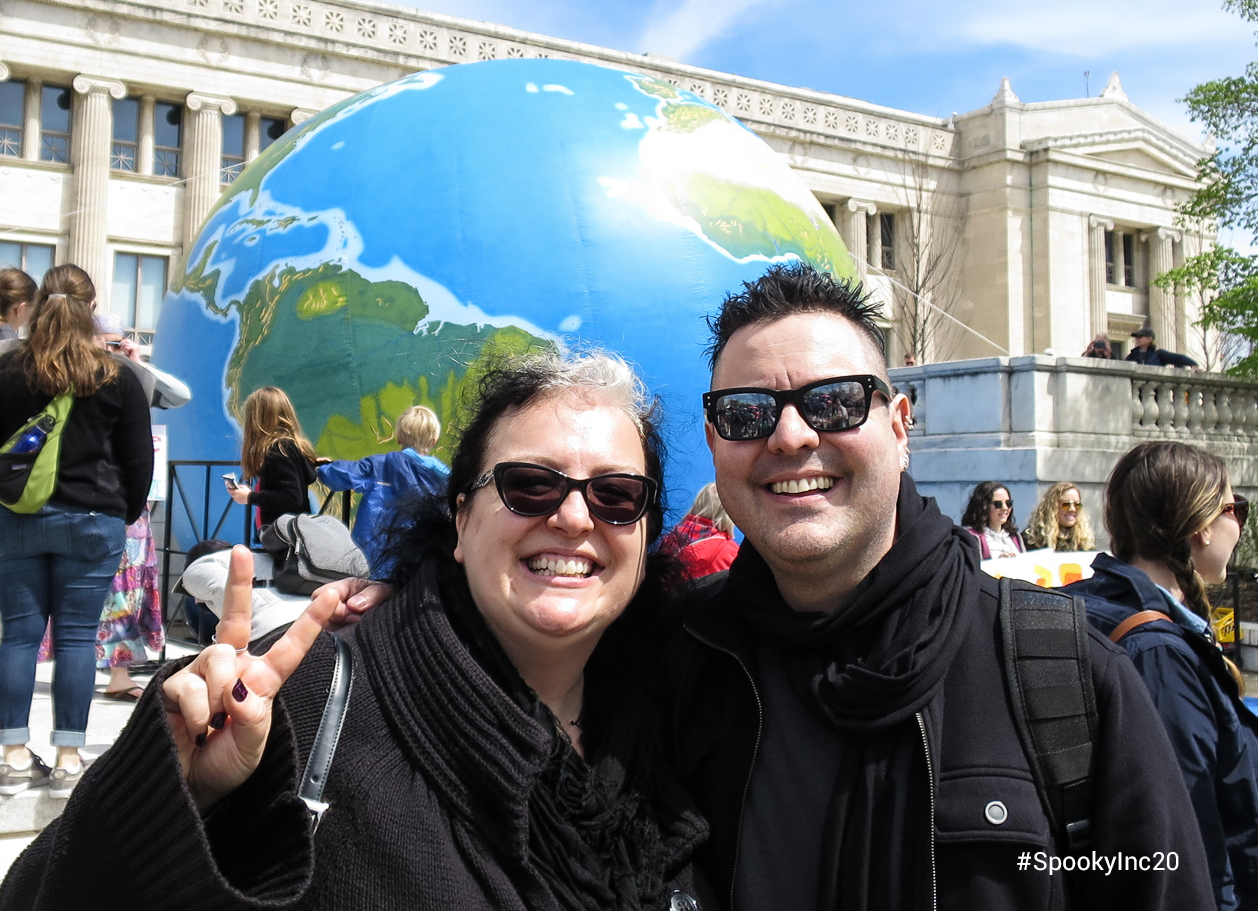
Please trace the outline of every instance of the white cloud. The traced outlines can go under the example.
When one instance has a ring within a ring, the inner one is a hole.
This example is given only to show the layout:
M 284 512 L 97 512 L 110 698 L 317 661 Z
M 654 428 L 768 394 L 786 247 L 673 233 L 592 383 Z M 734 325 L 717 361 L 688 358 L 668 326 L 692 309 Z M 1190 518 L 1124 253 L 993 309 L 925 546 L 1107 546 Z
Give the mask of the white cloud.
M 990 2 L 963 2 L 942 6 L 929 5 L 919 11 L 928 15 L 931 8 L 938 17 L 932 34 L 979 45 L 1009 45 L 1085 58 L 1142 48 L 1182 48 L 1196 44 L 1253 47 L 1253 27 L 1234 14 L 1224 11 L 1216 0 L 1201 0 L 1188 4 L 1171 0 L 1111 0 L 1105 4 L 1089 0 L 1060 0 L 1050 3 L 992 8 Z M 920 35 L 920 23 L 912 30 Z
M 637 44 L 639 50 L 685 62 L 712 42 L 728 35 L 745 15 L 754 8 L 778 0 L 683 0 L 679 5 L 668 9 L 663 2 L 658 3 L 650 15 Z

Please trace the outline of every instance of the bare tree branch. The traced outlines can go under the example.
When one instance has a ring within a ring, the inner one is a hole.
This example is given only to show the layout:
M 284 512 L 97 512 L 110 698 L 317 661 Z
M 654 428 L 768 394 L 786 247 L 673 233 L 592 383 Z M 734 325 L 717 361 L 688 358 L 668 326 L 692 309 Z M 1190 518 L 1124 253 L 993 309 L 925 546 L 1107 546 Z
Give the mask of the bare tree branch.
M 963 257 L 962 203 L 955 188 L 945 185 L 957 179 L 949 171 L 931 167 L 926 155 L 905 150 L 900 156 L 901 188 L 904 210 L 897 213 L 896 264 L 897 280 L 891 284 L 895 329 L 902 348 L 920 364 L 950 359 L 958 340 L 957 320 L 948 318 L 961 302 L 960 264 Z

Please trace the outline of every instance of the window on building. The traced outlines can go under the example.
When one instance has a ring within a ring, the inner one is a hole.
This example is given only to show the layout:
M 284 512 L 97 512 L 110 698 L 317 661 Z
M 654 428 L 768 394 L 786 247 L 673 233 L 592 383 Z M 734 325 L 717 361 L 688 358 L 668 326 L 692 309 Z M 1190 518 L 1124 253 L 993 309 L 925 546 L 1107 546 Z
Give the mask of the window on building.
M 162 299 L 166 289 L 167 261 L 166 257 L 118 252 L 115 256 L 111 305 L 114 311 L 121 314 L 126 327 L 142 332 L 150 332 L 155 329 Z
M 182 105 L 163 102 L 157 102 L 154 106 L 154 160 L 153 171 L 156 176 L 179 177 L 180 165 Z
M 52 245 L 4 241 L 0 241 L 0 268 L 19 268 L 31 276 L 37 283 L 41 282 L 45 273 L 52 267 L 56 248 Z
M 881 248 L 880 268 L 884 271 L 895 271 L 896 267 L 895 230 L 895 213 L 878 213 Z
M 113 100 L 113 134 L 110 159 L 110 167 L 115 170 L 133 172 L 137 171 L 137 161 L 139 130 L 139 99 L 131 97 Z
M 238 177 L 244 165 L 245 157 L 245 117 L 241 114 L 222 116 L 222 138 L 221 183 L 230 184 Z
M 40 147 L 40 160 L 49 162 L 68 163 L 70 140 L 72 91 L 67 87 L 46 85 L 42 87 L 40 102 L 40 122 L 41 126 Z
M 22 81 L 13 80 L 0 83 L 0 156 L 20 157 L 22 153 L 22 142 L 24 130 L 26 84 Z
M 1137 288 L 1139 247 L 1136 242 L 1137 238 L 1133 232 L 1118 230 L 1106 231 L 1104 236 L 1106 284 L 1130 288 Z
M 286 120 L 278 118 L 263 117 L 260 121 L 259 152 L 264 151 L 287 131 L 288 125 Z

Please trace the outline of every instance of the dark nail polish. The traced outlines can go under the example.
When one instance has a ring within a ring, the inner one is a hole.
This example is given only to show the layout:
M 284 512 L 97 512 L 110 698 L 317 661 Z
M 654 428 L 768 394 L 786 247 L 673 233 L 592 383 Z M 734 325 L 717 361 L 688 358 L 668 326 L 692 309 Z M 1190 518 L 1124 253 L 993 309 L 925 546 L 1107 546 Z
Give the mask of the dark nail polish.
M 227 717 L 225 712 L 221 711 L 212 716 L 209 722 L 209 726 L 214 729 L 222 729 L 225 725 Z
M 248 697 L 248 691 L 243 682 L 243 681 L 238 678 L 231 692 L 234 699 L 238 702 L 242 702 Z
M 196 736 L 194 742 L 197 747 L 203 747 L 207 740 L 206 734 L 202 733 Z

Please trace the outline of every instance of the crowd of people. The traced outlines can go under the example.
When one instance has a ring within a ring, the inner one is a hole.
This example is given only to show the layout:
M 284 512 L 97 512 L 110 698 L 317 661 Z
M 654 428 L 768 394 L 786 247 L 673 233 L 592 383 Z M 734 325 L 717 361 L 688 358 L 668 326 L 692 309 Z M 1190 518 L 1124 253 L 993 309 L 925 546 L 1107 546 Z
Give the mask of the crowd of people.
M 355 463 L 321 464 L 281 389 L 257 389 L 243 405 L 242 483 L 231 494 L 266 523 L 309 510 L 310 483 L 395 495 L 358 518 L 374 576 L 324 585 L 302 612 L 259 645 L 254 556 L 243 546 L 210 554 L 218 568 L 216 642 L 158 672 L 114 746 L 83 774 L 64 814 L 41 833 L 0 886 L 0 909 L 137 906 L 325 909 L 427 907 L 506 909 L 964 908 L 1123 909 L 1258 908 L 1258 724 L 1211 632 L 1205 584 L 1220 581 L 1247 517 L 1221 460 L 1185 443 L 1146 443 L 1120 458 L 1105 488 L 1104 520 L 1113 553 L 1096 556 L 1092 577 L 1058 594 L 996 581 L 979 563 L 1036 549 L 1090 551 L 1096 545 L 1076 482 L 1052 484 L 1020 533 L 1007 482 L 979 483 L 957 525 L 917 489 L 909 472 L 910 402 L 890 387 L 879 314 L 857 287 L 798 263 L 775 267 L 724 300 L 713 317 L 704 423 L 716 478 L 669 534 L 660 411 L 628 364 L 610 354 L 543 352 L 499 359 L 482 374 L 459 422 L 448 473 L 428 455 L 441 430 L 421 410 L 397 420 L 398 451 Z M 90 332 L 90 299 L 41 288 L 26 344 L 0 360 L 0 392 L 27 395 L 20 418 L 0 404 L 0 437 L 66 384 L 115 418 L 145 401 L 134 378 L 85 342 L 74 346 L 85 370 L 43 385 L 36 355 L 53 313 L 76 340 Z M 8 596 L 60 556 L 0 557 L 0 695 L 7 774 L 70 776 L 74 755 L 39 773 L 18 711 L 43 621 L 64 595 Z M 354 670 L 343 724 L 329 756 L 321 732 L 344 652 Z M 0 536 L 60 520 L 86 503 L 56 501 L 35 517 L 0 516 Z M 53 616 L 58 677 L 82 677 L 83 661 Z M 143 495 L 115 506 L 110 543 L 143 509 Z M 59 715 L 53 743 L 72 749 L 76 729 Z M 312 774 L 324 785 L 317 806 L 297 796 Z M 1116 869 L 1093 858 L 1163 858 Z M 126 895 L 103 895 L 99 883 L 123 877 Z

